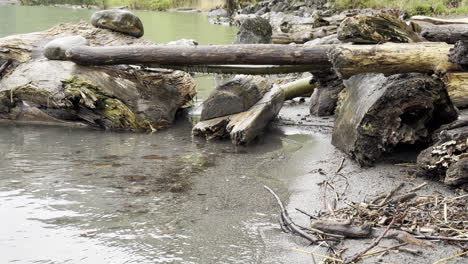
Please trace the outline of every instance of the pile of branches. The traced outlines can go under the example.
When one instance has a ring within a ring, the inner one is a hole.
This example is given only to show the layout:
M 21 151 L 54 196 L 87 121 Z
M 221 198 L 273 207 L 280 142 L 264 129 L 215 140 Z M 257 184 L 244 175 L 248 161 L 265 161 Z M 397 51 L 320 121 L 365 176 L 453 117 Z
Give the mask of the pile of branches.
M 405 184 L 401 184 L 388 193 L 360 203 L 345 201 L 346 206 L 339 209 L 330 209 L 315 216 L 301 210 L 295 209 L 311 218 L 311 225 L 307 227 L 298 225 L 291 219 L 280 199 L 269 187 L 264 186 L 276 198 L 281 210 L 280 224 L 283 231 L 300 236 L 312 243 L 327 247 L 331 253 L 329 257 L 307 251 L 303 251 L 323 258 L 325 263 L 354 263 L 366 257 L 384 254 L 393 249 L 404 250 L 412 254 L 420 254 L 417 250 L 402 247 L 406 245 L 412 245 L 424 247 L 433 247 L 435 241 L 443 241 L 460 247 L 462 252 L 451 257 L 453 258 L 468 254 L 467 248 L 468 244 L 468 195 L 453 197 L 418 195 L 417 192 L 427 184 L 423 184 L 405 192 L 401 191 Z M 347 257 L 342 257 L 346 249 L 336 249 L 340 242 L 346 239 L 358 239 L 361 238 L 374 238 L 371 244 L 359 252 Z M 398 245 L 378 251 L 368 252 L 380 243 L 381 239 L 394 239 L 400 242 Z

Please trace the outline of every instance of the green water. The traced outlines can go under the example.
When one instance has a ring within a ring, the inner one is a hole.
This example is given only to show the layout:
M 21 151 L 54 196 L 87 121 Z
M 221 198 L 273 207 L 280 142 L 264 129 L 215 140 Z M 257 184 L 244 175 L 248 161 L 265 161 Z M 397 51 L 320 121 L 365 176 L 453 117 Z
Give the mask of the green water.
M 176 13 L 145 11 L 134 11 L 140 18 L 144 24 L 145 34 L 143 38 L 160 43 L 164 43 L 183 38 L 195 39 L 201 44 L 231 44 L 237 31 L 237 28 L 210 24 L 207 18 L 204 14 L 196 13 Z M 32 32 L 45 30 L 57 24 L 64 23 L 75 23 L 82 20 L 90 22 L 91 14 L 97 10 L 42 7 L 16 6 L 0 6 L 0 37 L 15 34 Z

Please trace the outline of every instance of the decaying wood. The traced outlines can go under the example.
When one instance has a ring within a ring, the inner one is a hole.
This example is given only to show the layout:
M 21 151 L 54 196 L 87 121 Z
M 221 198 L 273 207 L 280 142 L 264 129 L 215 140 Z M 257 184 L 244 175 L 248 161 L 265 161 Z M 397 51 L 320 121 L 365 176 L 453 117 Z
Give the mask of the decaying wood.
M 127 47 L 78 47 L 68 50 L 69 59 L 79 64 L 92 65 L 135 64 L 158 64 L 162 66 L 166 65 L 224 65 L 228 64 L 277 65 L 311 65 L 308 71 L 321 71 L 330 69 L 332 65 L 343 78 L 359 73 L 368 72 L 399 73 L 416 72 L 431 73 L 435 71 L 447 72 L 452 71 L 460 71 L 462 67 L 448 61 L 448 55 L 451 45 L 444 43 L 387 43 L 382 45 L 319 45 L 315 46 L 293 45 L 266 45 L 256 44 L 234 45 L 219 45 L 188 47 L 175 46 Z
M 452 24 L 448 25 L 440 25 L 422 26 L 422 30 L 421 35 L 423 37 L 427 40 L 433 42 L 445 42 L 451 44 L 453 44 L 460 40 L 468 40 L 468 24 Z
M 89 47 L 85 46 L 73 48 L 67 51 L 67 55 L 69 59 L 79 64 L 90 65 L 133 64 L 155 63 L 162 65 L 166 64 L 171 65 L 200 65 L 219 64 L 223 65 L 230 64 L 275 65 L 314 65 L 314 69 L 320 69 L 329 68 L 330 66 L 326 52 L 330 47 L 322 46 L 306 47 L 301 45 L 293 46 L 288 45 L 262 44 L 246 44 L 242 45 L 213 45 L 189 47 L 173 46 L 133 47 L 121 46 L 123 47 Z
M 393 148 L 399 144 L 413 144 L 417 142 L 426 142 L 430 140 L 430 133 L 432 129 L 445 123 L 449 123 L 457 118 L 457 112 L 449 98 L 443 82 L 438 79 L 422 74 L 399 74 L 386 77 L 382 74 L 367 73 L 354 76 L 344 82 L 347 89 L 347 96 L 341 105 L 335 123 L 332 136 L 332 144 L 352 157 L 361 165 L 371 165 L 380 158 L 383 153 L 392 151 Z
M 266 78 L 259 76 L 255 76 L 237 75 L 232 79 L 216 87 L 209 96 L 203 103 L 203 108 L 201 114 L 201 121 L 228 115 L 239 113 L 247 110 L 263 97 L 266 92 L 269 91 L 272 85 Z
M 468 40 L 461 40 L 457 42 L 456 43 L 453 48 L 450 49 L 449 61 L 453 63 L 460 64 L 463 69 L 468 70 Z
M 308 72 L 312 71 L 316 67 L 313 65 L 191 65 L 163 65 L 151 64 L 149 65 L 145 65 L 155 68 L 162 68 L 185 71 L 185 72 L 202 73 L 229 74 L 242 74 L 255 75 L 278 74 L 297 73 L 304 72 Z
M 461 71 L 461 66 L 448 61 L 449 49 L 454 46 L 444 43 L 424 43 L 410 43 L 406 44 L 388 43 L 380 45 L 338 45 L 331 49 L 329 56 L 335 70 L 339 76 L 346 78 L 359 73 L 370 72 L 376 72 L 389 74 L 396 73 L 406 73 L 415 72 L 424 73 L 456 71 Z
M 192 130 L 193 135 L 204 137 L 208 139 L 221 138 L 230 138 L 234 145 L 241 145 L 248 144 L 260 134 L 268 123 L 277 115 L 282 106 L 285 99 L 285 94 L 283 89 L 279 86 L 274 86 L 269 92 L 265 94 L 263 98 L 254 105 L 247 111 L 231 115 L 203 121 L 197 123 Z
M 443 78 L 447 88 L 450 97 L 452 101 L 456 106 L 460 108 L 464 108 L 468 107 L 468 72 L 452 72 L 446 74 Z
M 446 19 L 436 18 L 425 16 L 421 16 L 417 15 L 419 16 L 413 16 L 409 19 L 416 21 L 421 21 L 431 23 L 436 25 L 453 24 L 468 24 L 468 18 L 450 19 Z
M 11 63 L 11 60 L 7 59 L 6 61 L 1 64 L 0 65 L 0 78 L 2 77 L 3 73 L 8 67 Z
M 281 85 L 281 87 L 284 91 L 285 95 L 285 100 L 289 100 L 297 97 L 306 96 L 310 96 L 310 95 L 314 90 L 316 86 L 315 82 L 313 78 L 314 77 L 309 77 L 301 79 Z
M 311 225 L 311 227 L 318 229 L 324 232 L 333 234 L 337 235 L 341 235 L 348 238 L 367 238 L 371 236 L 372 231 L 372 227 L 368 225 L 360 226 L 351 225 L 351 223 L 347 222 L 339 223 L 341 222 L 327 221 L 314 221 Z

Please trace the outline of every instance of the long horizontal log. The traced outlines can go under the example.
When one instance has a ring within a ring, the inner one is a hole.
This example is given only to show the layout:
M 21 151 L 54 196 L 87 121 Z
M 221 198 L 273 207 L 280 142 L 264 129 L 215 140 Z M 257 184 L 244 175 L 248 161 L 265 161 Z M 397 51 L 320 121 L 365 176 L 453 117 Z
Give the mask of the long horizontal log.
M 155 68 L 163 68 L 195 73 L 204 73 L 227 74 L 243 74 L 254 75 L 277 74 L 297 73 L 304 72 L 309 72 L 316 67 L 313 65 L 185 65 L 158 65 L 146 65 Z
M 324 46 L 318 46 L 310 47 L 268 44 L 244 44 L 240 45 L 213 45 L 189 47 L 173 46 L 132 46 L 110 47 L 94 47 L 82 46 L 70 49 L 67 52 L 68 59 L 76 63 L 84 65 L 104 65 L 127 64 L 141 64 L 150 63 L 175 65 L 242 64 L 263 65 L 267 64 L 276 65 L 313 65 L 313 67 L 319 69 L 328 68 L 331 66 L 328 60 L 327 51 L 330 47 Z
M 348 77 L 359 73 L 370 72 L 393 73 L 403 73 L 416 72 L 425 73 L 455 71 L 460 71 L 462 67 L 448 61 L 449 50 L 454 46 L 444 43 L 388 43 L 381 45 L 316 45 L 318 46 L 261 44 L 231 45 L 216 45 L 191 47 L 169 46 L 93 47 L 84 46 L 73 48 L 67 51 L 68 59 L 79 64 L 88 65 L 137 64 L 152 64 L 182 66 L 203 65 L 224 65 L 228 64 L 239 65 L 249 64 L 254 65 L 288 65 L 307 66 L 310 72 L 327 70 L 333 67 L 341 77 Z

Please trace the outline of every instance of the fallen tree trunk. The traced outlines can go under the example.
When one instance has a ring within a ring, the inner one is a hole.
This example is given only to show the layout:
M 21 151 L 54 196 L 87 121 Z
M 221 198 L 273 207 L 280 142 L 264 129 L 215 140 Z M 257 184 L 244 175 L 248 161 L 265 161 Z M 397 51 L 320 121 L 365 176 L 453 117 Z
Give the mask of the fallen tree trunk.
M 345 78 L 361 73 L 370 72 L 375 72 L 392 74 L 397 73 L 408 73 L 413 72 L 426 73 L 456 71 L 461 71 L 461 66 L 448 61 L 449 49 L 454 46 L 444 43 L 412 43 L 404 44 L 388 43 L 380 45 L 337 45 L 330 49 L 329 56 L 335 70 L 340 77 Z
M 468 40 L 468 24 L 451 24 L 449 25 L 441 25 L 421 26 L 422 28 L 421 36 L 427 40 L 433 42 L 445 42 L 450 44 L 454 44 L 459 40 Z
M 311 65 L 318 70 L 331 67 L 326 53 L 330 46 L 316 46 L 312 47 L 266 44 L 244 44 L 242 45 L 219 45 L 188 47 L 175 46 L 131 47 L 124 46 L 120 47 L 92 47 L 84 46 L 73 48 L 67 51 L 67 55 L 69 59 L 79 64 L 88 65 L 140 64 L 150 63 L 176 65 L 240 64 L 265 65 L 265 64 L 278 65 Z
M 443 82 L 438 79 L 422 74 L 399 74 L 386 77 L 382 74 L 373 74 L 369 73 L 354 76 L 344 82 L 347 89 L 347 96 L 341 105 L 335 123 L 332 136 L 332 144 L 355 159 L 361 165 L 368 166 L 375 162 L 385 153 L 391 152 L 398 144 L 405 144 L 426 143 L 430 141 L 430 133 L 442 124 L 451 122 L 457 118 L 457 112 L 449 98 Z
M 183 71 L 187 72 L 200 73 L 230 74 L 243 74 L 254 75 L 277 74 L 297 73 L 304 72 L 308 72 L 316 66 L 312 65 L 194 65 L 190 66 L 176 65 L 161 65 L 151 64 L 150 67 L 157 68 L 164 68 Z
M 450 97 L 454 105 L 460 108 L 464 108 L 468 107 L 468 72 L 459 72 L 455 73 L 447 73 L 443 79 L 445 83 Z
M 468 18 L 452 19 L 446 19 L 436 18 L 425 16 L 412 16 L 410 19 L 415 21 L 419 21 L 431 23 L 436 25 L 455 24 L 468 24 Z
M 234 145 L 244 145 L 249 143 L 261 133 L 265 127 L 279 112 L 282 107 L 285 97 L 284 90 L 279 86 L 275 86 L 259 101 L 247 111 L 235 114 L 208 120 L 202 121 L 196 124 L 192 130 L 193 135 L 204 137 L 209 140 L 217 138 L 218 139 L 230 138 Z
M 310 95 L 314 90 L 316 86 L 315 81 L 312 76 L 307 78 L 305 78 L 281 85 L 281 87 L 284 91 L 285 95 L 285 100 L 289 100 L 297 97 L 306 96 L 310 96 Z
M 243 45 L 220 45 L 189 47 L 171 46 L 134 47 L 89 47 L 85 46 L 73 48 L 66 52 L 69 59 L 79 64 L 90 65 L 135 64 L 146 64 L 175 65 L 242 64 L 263 65 L 267 64 L 276 65 L 311 65 L 309 71 L 321 71 L 330 69 L 332 65 L 343 78 L 359 73 L 367 72 L 400 73 L 414 72 L 431 73 L 435 71 L 459 71 L 462 67 L 448 61 L 449 50 L 452 46 L 445 43 L 414 43 L 404 44 L 389 43 L 381 45 L 330 45 L 326 46 L 278 45 L 247 44 Z

